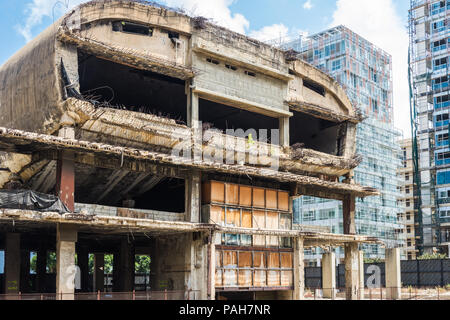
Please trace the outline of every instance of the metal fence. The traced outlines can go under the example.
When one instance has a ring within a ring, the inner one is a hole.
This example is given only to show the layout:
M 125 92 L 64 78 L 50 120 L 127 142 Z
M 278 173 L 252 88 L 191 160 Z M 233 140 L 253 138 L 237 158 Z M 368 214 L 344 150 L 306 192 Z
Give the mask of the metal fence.
M 42 294 L 35 293 L 31 294 L 4 294 L 0 295 L 0 301 L 3 300 L 148 300 L 160 301 L 171 300 L 200 300 L 200 291 L 174 291 L 164 290 L 166 291 L 129 292 L 119 293 L 121 292 L 113 293 L 107 292 L 87 293 L 65 294 L 48 293 Z
M 402 284 L 405 288 L 409 286 L 423 288 L 432 287 L 444 287 L 450 284 L 450 259 L 440 260 L 415 260 L 401 261 L 401 274 Z M 322 288 L 322 267 L 307 267 L 305 270 L 305 286 L 308 288 Z M 381 286 L 385 286 L 385 264 L 383 263 L 364 264 L 365 276 L 365 283 L 367 287 L 369 277 L 373 276 L 372 266 L 378 267 L 380 271 Z M 345 265 L 341 264 L 336 267 L 336 286 L 339 288 L 345 288 Z
M 403 287 L 404 288 L 366 288 L 363 290 L 359 290 L 356 292 L 357 300 L 393 300 L 397 290 L 399 297 L 394 300 L 443 300 L 450 301 L 450 289 L 436 287 L 432 288 L 416 288 L 411 287 L 407 288 Z M 333 289 L 319 288 L 310 288 L 305 290 L 305 300 L 346 300 L 346 289 L 344 288 Z

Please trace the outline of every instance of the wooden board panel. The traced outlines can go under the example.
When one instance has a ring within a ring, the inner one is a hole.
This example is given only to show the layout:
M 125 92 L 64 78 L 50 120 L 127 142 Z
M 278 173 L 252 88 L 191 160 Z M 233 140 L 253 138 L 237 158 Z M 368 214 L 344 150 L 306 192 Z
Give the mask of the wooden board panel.
M 211 182 L 209 181 L 207 182 L 202 183 L 202 191 L 201 189 L 202 194 L 201 199 L 202 197 L 202 204 L 210 204 L 211 202 Z
M 239 270 L 239 286 L 242 287 L 249 287 L 253 286 L 252 271 L 253 270 Z
M 281 284 L 281 278 L 280 280 L 281 275 L 280 271 L 277 271 L 272 270 L 268 271 L 268 281 L 267 285 L 270 286 L 280 286 Z
M 262 270 L 255 270 L 254 273 L 254 286 L 257 287 L 262 287 L 266 286 L 267 281 L 266 280 L 266 271 Z
M 253 213 L 253 228 L 260 229 L 264 229 L 265 227 L 265 212 L 263 211 L 259 211 L 255 210 Z M 253 236 L 253 245 L 256 246 L 264 246 L 266 245 L 265 236 L 262 236 L 257 235 Z
M 281 286 L 292 286 L 293 284 L 293 271 L 281 271 Z
M 211 201 L 217 203 L 224 203 L 225 201 L 225 188 L 224 183 L 213 181 L 211 181 Z
M 242 206 L 247 207 L 251 207 L 252 205 L 252 188 L 250 187 L 244 186 L 240 186 L 240 194 L 239 205 Z
M 242 227 L 245 228 L 252 228 L 253 225 L 252 220 L 252 212 L 248 211 L 242 211 Z
M 253 267 L 256 268 L 266 268 L 266 256 L 264 252 L 254 252 L 253 255 Z
M 266 192 L 266 208 L 271 209 L 277 210 L 278 209 L 277 198 L 277 191 L 275 190 L 271 190 L 267 189 Z
M 258 188 L 254 187 L 253 190 L 253 207 L 260 208 L 265 208 L 265 189 L 261 188 Z
M 266 220 L 266 228 L 272 230 L 278 230 L 279 228 L 279 216 L 278 212 L 272 212 L 268 211 L 267 213 Z M 267 236 L 267 246 L 278 247 L 279 245 L 277 236 Z
M 268 252 L 268 268 L 271 269 L 276 268 L 276 269 L 280 268 L 280 254 L 277 252 Z
M 216 268 L 218 268 L 222 267 L 222 251 L 218 250 L 216 250 Z
M 237 268 L 237 252 L 235 251 L 223 251 L 223 266 L 226 268 Z
M 224 284 L 222 284 L 226 287 L 230 287 L 237 286 L 238 284 L 238 270 L 236 269 L 232 269 L 234 270 L 224 270 Z
M 281 210 L 285 211 L 289 211 L 289 201 L 290 201 L 289 197 L 289 193 L 287 192 L 282 191 L 278 191 L 278 209 Z
M 225 185 L 225 203 L 231 205 L 238 205 L 239 203 L 239 185 L 226 183 L 228 184 Z
M 221 225 L 224 225 L 225 212 L 224 208 L 215 206 L 211 206 L 210 209 L 210 219 L 209 223 Z
M 292 268 L 293 266 L 293 254 L 291 253 L 283 253 L 285 252 L 281 253 L 281 267 L 284 268 Z
M 227 226 L 240 227 L 240 210 L 238 209 L 233 209 L 227 208 L 226 214 L 226 218 L 227 222 L 226 221 Z
M 223 275 L 223 271 L 221 270 L 216 270 L 215 277 L 215 286 L 221 287 L 223 285 L 223 281 L 222 277 Z
M 240 251 L 239 254 L 239 268 L 251 268 L 252 266 L 252 252 L 246 251 Z

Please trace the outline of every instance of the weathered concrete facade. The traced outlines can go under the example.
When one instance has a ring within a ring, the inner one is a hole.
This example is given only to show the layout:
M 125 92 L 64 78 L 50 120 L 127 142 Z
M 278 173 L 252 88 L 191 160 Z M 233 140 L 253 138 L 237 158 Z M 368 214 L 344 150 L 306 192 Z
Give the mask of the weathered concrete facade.
M 348 250 L 349 298 L 354 298 L 359 283 L 357 245 L 362 242 L 377 242 L 373 238 L 357 236 L 354 226 L 354 198 L 375 195 L 377 190 L 353 184 L 352 171 L 360 163 L 355 151 L 355 128 L 360 118 L 340 86 L 327 75 L 286 52 L 212 24 L 201 17 L 190 17 L 170 9 L 129 1 L 104 0 L 86 3 L 73 10 L 31 42 L 0 68 L 0 115 L 1 187 L 8 189 L 16 182 L 21 188 L 58 196 L 73 214 L 63 214 L 0 207 L 1 235 L 17 230 L 24 232 L 30 228 L 35 237 L 47 229 L 48 245 L 38 250 L 52 250 L 51 237 L 55 236 L 57 256 L 57 292 L 61 297 L 73 298 L 72 274 L 64 274 L 77 250 L 82 283 L 86 282 L 86 252 L 96 254 L 96 261 L 101 270 L 103 253 L 114 254 L 114 292 L 131 292 L 134 288 L 134 256 L 139 250 L 152 256 L 151 286 L 154 291 L 198 292 L 196 299 L 230 298 L 235 293 L 254 293 L 253 299 L 266 297 L 302 299 L 304 291 L 303 249 L 308 247 L 345 245 Z M 345 236 L 310 229 L 292 230 L 292 200 L 301 195 L 308 195 L 344 201 Z M 102 274 L 95 268 L 96 288 L 102 289 Z M 69 240 L 65 238 L 66 224 L 76 231 Z M 37 250 L 32 242 L 24 250 Z

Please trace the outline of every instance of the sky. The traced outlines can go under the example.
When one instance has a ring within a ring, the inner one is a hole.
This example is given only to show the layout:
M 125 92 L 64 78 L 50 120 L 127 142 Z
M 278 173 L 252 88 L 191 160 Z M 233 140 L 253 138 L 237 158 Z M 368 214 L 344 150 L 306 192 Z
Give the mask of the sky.
M 264 41 L 277 40 L 316 33 L 337 25 L 343 24 L 384 50 L 393 56 L 394 106 L 395 126 L 403 131 L 405 138 L 411 135 L 409 111 L 408 70 L 407 62 L 408 48 L 407 20 L 409 4 L 409 0 L 243 0 L 161 0 L 156 1 L 171 7 L 184 9 L 188 14 L 204 16 L 221 25 Z M 8 58 L 52 23 L 66 11 L 87 0 L 0 0 L 0 38 L 2 42 L 0 49 L 0 65 L 4 63 Z

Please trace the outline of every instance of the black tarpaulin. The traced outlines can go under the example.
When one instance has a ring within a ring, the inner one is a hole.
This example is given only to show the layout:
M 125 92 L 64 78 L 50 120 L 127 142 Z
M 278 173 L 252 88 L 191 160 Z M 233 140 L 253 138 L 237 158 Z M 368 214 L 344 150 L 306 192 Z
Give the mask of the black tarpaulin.
M 5 209 L 17 209 L 38 211 L 45 212 L 57 212 L 61 214 L 70 213 L 70 211 L 65 205 L 57 196 L 35 192 L 30 190 L 0 190 L 0 208 Z

